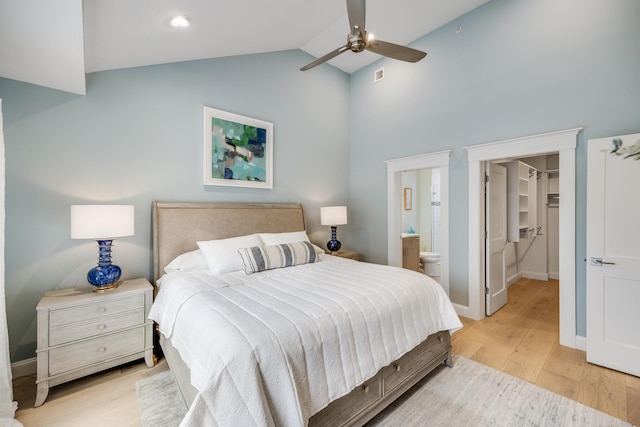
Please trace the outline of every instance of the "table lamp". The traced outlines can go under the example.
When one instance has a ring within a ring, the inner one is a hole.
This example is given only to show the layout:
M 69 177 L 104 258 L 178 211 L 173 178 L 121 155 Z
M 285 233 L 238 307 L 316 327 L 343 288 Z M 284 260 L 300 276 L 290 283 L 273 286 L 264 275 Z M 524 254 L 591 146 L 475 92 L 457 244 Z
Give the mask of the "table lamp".
M 329 251 L 333 253 L 339 251 L 341 247 L 341 243 L 337 239 L 337 226 L 347 224 L 347 206 L 332 206 L 330 207 L 321 207 L 321 225 L 329 225 L 331 228 L 331 240 L 326 244 Z
M 71 205 L 71 239 L 96 239 L 98 244 L 98 265 L 87 272 L 87 281 L 95 287 L 93 291 L 102 291 L 115 288 L 121 274 L 121 268 L 111 263 L 111 254 L 112 242 L 114 238 L 134 235 L 134 205 Z

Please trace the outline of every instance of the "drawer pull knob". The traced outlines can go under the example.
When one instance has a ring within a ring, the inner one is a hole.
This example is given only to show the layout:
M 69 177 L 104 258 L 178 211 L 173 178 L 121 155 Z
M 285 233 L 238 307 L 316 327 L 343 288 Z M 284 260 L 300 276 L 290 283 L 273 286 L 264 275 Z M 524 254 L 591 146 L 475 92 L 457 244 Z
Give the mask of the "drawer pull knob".
M 365 385 L 364 387 L 363 385 L 363 389 L 364 393 L 368 393 L 369 391 L 369 386 Z
M 104 324 L 99 324 L 98 327 L 99 330 L 103 330 L 106 329 L 106 325 Z
M 443 341 L 443 337 L 441 336 L 438 337 L 439 342 L 442 342 Z
M 106 348 L 104 347 L 100 347 L 98 350 L 98 352 L 105 352 L 106 350 Z
M 399 364 L 396 364 L 395 367 L 395 371 L 398 372 L 402 369 L 401 368 Z

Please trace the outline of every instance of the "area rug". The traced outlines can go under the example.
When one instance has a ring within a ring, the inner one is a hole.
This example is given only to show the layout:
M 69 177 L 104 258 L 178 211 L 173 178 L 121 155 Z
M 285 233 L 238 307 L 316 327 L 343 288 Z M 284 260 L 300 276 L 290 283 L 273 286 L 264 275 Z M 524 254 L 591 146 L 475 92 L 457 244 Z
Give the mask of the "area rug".
M 136 390 L 141 416 L 143 427 L 173 427 L 178 426 L 188 410 L 180 393 L 171 371 L 164 371 L 151 377 L 136 382 Z
M 632 425 L 597 410 L 460 356 L 454 355 L 454 368 L 440 367 L 366 425 L 371 426 L 448 426 L 536 426 L 547 427 L 584 426 L 619 427 Z M 167 371 L 136 383 L 138 399 L 144 427 L 177 427 L 187 410 L 171 374 Z

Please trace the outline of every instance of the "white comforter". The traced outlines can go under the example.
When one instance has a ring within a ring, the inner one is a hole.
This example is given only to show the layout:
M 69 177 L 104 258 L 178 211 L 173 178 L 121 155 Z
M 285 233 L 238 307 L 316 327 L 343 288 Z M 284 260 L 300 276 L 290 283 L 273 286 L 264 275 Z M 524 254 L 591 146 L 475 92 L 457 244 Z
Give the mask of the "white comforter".
M 353 261 L 336 257 L 322 256 L 322 262 L 246 275 L 243 271 L 215 276 L 203 271 L 166 274 L 160 281 L 160 289 L 149 316 L 158 323 L 162 333 L 169 338 L 191 370 L 191 382 L 199 392 L 181 426 L 248 426 L 253 425 L 304 426 L 311 415 L 321 410 L 330 402 L 346 394 L 418 344 L 431 334 L 441 330 L 454 331 L 462 326 L 448 298 L 439 284 L 422 274 L 403 269 Z

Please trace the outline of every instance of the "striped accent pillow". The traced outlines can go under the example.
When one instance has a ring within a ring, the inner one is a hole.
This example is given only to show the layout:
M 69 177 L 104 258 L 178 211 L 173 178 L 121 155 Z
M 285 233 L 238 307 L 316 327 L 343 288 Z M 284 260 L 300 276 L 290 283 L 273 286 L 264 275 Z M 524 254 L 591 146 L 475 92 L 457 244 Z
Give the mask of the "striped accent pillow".
M 317 254 L 313 246 L 310 242 L 300 241 L 300 242 L 244 248 L 237 249 L 244 263 L 246 273 L 250 274 L 267 270 L 317 262 L 318 258 Z

